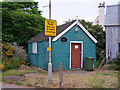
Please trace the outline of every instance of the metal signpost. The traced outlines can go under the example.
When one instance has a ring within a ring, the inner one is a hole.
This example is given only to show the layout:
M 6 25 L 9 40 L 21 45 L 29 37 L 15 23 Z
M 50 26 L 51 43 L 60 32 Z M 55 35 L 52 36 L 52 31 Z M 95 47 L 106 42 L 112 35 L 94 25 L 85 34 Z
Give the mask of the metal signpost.
M 52 83 L 52 69 L 51 56 L 51 36 L 56 36 L 56 21 L 55 20 L 51 20 L 51 0 L 49 0 L 49 19 L 46 19 L 45 22 L 45 35 L 48 36 L 49 36 L 49 48 L 48 46 L 47 51 L 49 51 L 49 57 L 48 70 L 48 83 Z
M 49 51 L 49 57 L 48 70 L 48 83 L 51 83 L 52 81 L 52 69 L 51 56 L 51 37 L 50 36 L 56 36 L 56 21 L 52 20 L 50 20 L 46 19 L 45 22 L 45 35 L 48 36 L 49 36 L 49 47 L 48 46 L 47 51 Z

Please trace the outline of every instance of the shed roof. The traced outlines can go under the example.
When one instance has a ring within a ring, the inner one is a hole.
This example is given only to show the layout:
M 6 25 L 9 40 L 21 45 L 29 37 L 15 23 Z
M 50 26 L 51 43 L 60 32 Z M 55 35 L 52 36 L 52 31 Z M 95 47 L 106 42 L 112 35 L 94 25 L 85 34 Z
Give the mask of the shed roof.
M 120 18 L 119 14 L 120 14 L 119 10 L 120 8 L 120 4 L 116 4 L 118 5 L 113 5 L 107 6 L 106 14 L 105 21 L 104 25 L 107 26 L 120 25 Z
M 28 43 L 35 42 L 46 41 L 50 38 L 49 37 L 44 35 L 45 34 L 45 30 L 42 31 L 38 34 L 30 39 L 29 41 L 28 39 Z M 56 35 L 56 36 L 66 29 L 68 27 L 73 23 L 75 22 L 75 20 L 71 22 L 69 22 L 66 24 L 61 25 L 57 26 Z M 54 38 L 53 36 L 52 39 Z
M 55 41 L 67 32 L 75 25 L 77 24 L 86 34 L 86 36 L 87 34 L 90 39 L 91 37 L 91 41 L 92 39 L 94 43 L 97 43 L 97 40 L 87 31 L 81 23 L 77 20 L 75 22 L 75 20 L 71 22 L 69 22 L 69 23 L 58 26 L 57 25 L 56 35 L 57 36 L 53 37 L 52 38 L 53 43 Z M 29 40 L 28 43 L 35 42 L 46 41 L 50 38 L 49 37 L 44 35 L 44 30 L 42 31 L 34 37 Z

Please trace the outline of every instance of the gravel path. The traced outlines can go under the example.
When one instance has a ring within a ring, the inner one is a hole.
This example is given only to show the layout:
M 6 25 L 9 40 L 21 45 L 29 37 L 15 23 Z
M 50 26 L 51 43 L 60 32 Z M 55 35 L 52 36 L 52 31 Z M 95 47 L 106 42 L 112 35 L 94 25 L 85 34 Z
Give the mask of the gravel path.
M 90 75 L 94 74 L 94 71 L 90 71 L 80 70 L 75 70 L 71 71 L 68 71 L 64 73 L 71 74 L 85 74 Z

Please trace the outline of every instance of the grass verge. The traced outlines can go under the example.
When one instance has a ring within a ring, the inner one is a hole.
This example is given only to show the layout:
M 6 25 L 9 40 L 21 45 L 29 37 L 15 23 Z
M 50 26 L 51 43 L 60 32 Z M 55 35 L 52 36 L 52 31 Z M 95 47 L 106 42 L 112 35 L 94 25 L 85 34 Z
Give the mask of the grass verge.
M 45 74 L 47 72 L 42 72 L 38 70 L 16 70 L 13 69 L 6 71 L 2 73 L 2 77 L 9 76 L 22 76 L 26 73 L 39 72 L 37 73 Z

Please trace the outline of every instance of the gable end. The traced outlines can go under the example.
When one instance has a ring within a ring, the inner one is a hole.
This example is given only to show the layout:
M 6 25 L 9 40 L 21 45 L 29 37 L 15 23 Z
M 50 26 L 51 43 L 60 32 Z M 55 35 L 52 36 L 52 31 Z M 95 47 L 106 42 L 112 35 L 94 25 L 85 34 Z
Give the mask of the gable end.
M 54 42 L 57 40 L 63 35 L 70 30 L 73 26 L 77 24 L 89 37 L 90 39 L 91 37 L 91 41 L 92 39 L 94 43 L 97 43 L 97 40 L 89 33 L 79 21 L 76 21 L 72 24 L 62 32 L 52 39 L 53 43 Z

